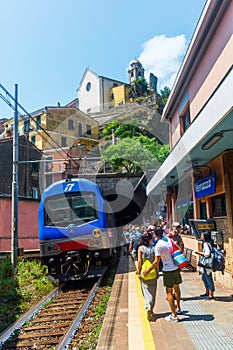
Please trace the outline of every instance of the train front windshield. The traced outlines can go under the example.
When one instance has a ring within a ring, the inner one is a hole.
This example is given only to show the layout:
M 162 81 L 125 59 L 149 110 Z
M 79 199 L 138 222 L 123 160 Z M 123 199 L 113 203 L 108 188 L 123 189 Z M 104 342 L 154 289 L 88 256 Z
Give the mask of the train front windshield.
M 65 227 L 70 224 L 73 223 L 78 226 L 84 223 L 92 221 L 98 218 L 97 212 L 97 204 L 96 195 L 93 193 L 85 193 L 74 193 L 67 195 L 62 194 L 47 198 L 44 204 L 45 211 L 44 215 L 45 221 L 45 226 L 56 226 Z

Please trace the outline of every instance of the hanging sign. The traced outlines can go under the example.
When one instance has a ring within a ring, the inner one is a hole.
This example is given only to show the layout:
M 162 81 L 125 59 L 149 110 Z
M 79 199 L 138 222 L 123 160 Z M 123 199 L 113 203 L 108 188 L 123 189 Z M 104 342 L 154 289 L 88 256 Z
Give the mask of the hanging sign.
M 195 182 L 194 185 L 195 198 L 199 198 L 207 196 L 215 193 L 216 191 L 216 178 L 215 173 L 212 174 Z

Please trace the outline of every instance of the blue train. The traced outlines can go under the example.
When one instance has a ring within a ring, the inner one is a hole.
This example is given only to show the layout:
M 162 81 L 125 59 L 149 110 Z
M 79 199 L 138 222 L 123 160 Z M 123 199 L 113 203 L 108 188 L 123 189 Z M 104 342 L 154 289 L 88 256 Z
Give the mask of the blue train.
M 97 184 L 86 179 L 71 179 L 57 182 L 45 189 L 42 196 L 39 208 L 39 217 L 38 222 L 39 232 L 40 252 L 42 263 L 48 266 L 48 271 L 49 275 L 52 279 L 61 281 L 82 279 L 92 277 L 99 276 L 103 274 L 109 262 L 114 258 L 117 248 L 123 244 L 122 238 L 115 226 L 115 220 L 114 215 L 109 204 L 103 196 Z

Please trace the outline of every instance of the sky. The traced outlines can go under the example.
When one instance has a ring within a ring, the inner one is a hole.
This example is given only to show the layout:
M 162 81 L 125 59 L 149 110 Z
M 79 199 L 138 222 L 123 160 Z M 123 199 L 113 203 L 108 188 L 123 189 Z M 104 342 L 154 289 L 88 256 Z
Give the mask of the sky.
M 128 83 L 127 71 L 130 63 L 134 58 L 139 59 L 145 69 L 145 77 L 148 78 L 150 72 L 158 77 L 158 92 L 166 86 L 171 88 L 205 4 L 207 0 L 148 0 L 144 1 L 120 0 L 113 2 L 105 0 L 0 0 L 1 45 L 0 66 L 0 84 L 14 97 L 16 83 L 18 87 L 18 101 L 24 108 L 29 113 L 48 106 L 65 105 L 77 97 L 77 89 L 85 71 L 88 67 L 97 74 L 106 77 Z M 15 113 L 0 97 L 0 118 L 6 117 L 11 118 Z M 5 98 L 5 93 L 0 88 L 0 92 Z

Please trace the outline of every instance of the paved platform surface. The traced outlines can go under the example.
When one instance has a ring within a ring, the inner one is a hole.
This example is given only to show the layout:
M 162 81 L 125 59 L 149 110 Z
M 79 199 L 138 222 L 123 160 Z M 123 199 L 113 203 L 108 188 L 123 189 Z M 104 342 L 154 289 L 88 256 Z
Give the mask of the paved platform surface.
M 165 321 L 164 317 L 170 314 L 163 284 L 162 275 L 158 281 L 158 285 L 155 308 L 156 320 L 153 322 L 149 322 L 146 317 L 146 312 L 144 309 L 144 303 L 139 280 L 135 273 L 134 264 L 130 257 L 122 256 L 119 264 L 101 333 L 97 348 L 97 350 L 173 350 L 228 350 L 233 349 L 233 299 L 230 295 L 233 291 L 227 290 L 216 284 L 215 300 L 209 300 L 199 297 L 204 291 L 204 287 L 198 272 L 194 272 L 184 269 L 182 273 L 183 282 L 181 286 L 182 299 L 181 303 L 182 313 L 179 317 L 181 322 L 176 323 L 172 323 Z

